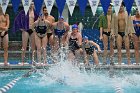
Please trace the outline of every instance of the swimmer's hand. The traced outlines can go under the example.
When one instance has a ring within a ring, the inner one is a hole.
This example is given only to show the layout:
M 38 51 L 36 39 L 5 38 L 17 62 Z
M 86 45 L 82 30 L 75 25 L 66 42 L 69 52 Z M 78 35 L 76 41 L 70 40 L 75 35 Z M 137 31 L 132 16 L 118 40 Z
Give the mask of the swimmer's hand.
M 81 55 L 83 55 L 83 51 L 81 47 L 79 50 Z
M 101 34 L 99 38 L 101 39 L 99 40 L 103 40 L 103 36 Z
M 136 23 L 136 26 L 140 27 L 140 24 L 138 23 Z
M 100 49 L 98 49 L 98 53 L 102 53 L 102 50 Z
M 111 37 L 111 39 L 114 39 L 115 38 L 115 34 L 112 34 Z
M 5 36 L 4 35 L 6 31 L 2 31 L 1 34 L 1 36 Z

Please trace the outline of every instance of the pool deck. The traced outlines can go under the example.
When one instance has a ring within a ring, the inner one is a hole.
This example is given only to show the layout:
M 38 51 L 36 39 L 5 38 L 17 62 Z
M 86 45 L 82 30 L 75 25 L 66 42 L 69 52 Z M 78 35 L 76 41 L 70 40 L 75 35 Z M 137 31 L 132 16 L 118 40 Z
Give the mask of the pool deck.
M 116 64 L 112 66 L 110 65 L 102 65 L 102 64 L 97 66 L 95 65 L 86 66 L 86 67 L 83 65 L 85 64 L 80 64 L 80 68 L 84 68 L 85 67 L 85 68 L 90 69 L 90 68 L 97 69 L 110 69 L 112 67 L 115 69 L 121 69 L 132 70 L 136 70 L 134 69 L 139 70 L 140 70 L 140 65 L 134 65 L 136 64 L 129 65 L 125 64 L 119 65 Z M 4 66 L 4 64 L 2 63 L 0 63 L 0 70 L 21 70 L 32 69 L 33 67 L 31 64 L 25 63 L 23 67 L 21 64 L 9 64 L 8 66 Z M 37 64 L 36 68 L 38 69 L 42 69 L 45 68 L 43 67 L 48 68 L 55 65 L 56 64 L 50 64 L 43 66 L 42 64 L 41 66 Z

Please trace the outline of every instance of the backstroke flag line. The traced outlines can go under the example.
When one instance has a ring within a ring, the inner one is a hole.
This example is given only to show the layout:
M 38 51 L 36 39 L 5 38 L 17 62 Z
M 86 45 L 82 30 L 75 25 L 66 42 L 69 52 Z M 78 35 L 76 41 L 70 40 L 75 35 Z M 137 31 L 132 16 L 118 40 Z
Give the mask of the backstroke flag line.
M 100 0 L 104 13 L 104 15 L 106 15 L 110 4 L 111 2 L 111 0 Z
M 11 0 L 12 5 L 15 13 L 16 13 L 20 4 L 20 1 L 22 0 Z
M 93 15 L 94 17 L 99 3 L 99 0 L 89 0 L 89 2 Z
M 22 2 L 26 16 L 29 9 L 31 2 L 33 1 L 35 6 L 35 11 L 38 15 L 41 11 L 42 6 L 44 1 L 47 8 L 49 16 L 50 14 L 53 6 L 55 1 L 56 1 L 57 6 L 59 14 L 62 15 L 62 14 L 65 4 L 66 3 L 68 7 L 71 17 L 72 16 L 74 9 L 76 5 L 76 1 L 77 2 L 79 6 L 78 6 L 80 10 L 80 12 L 82 15 L 83 16 L 85 12 L 88 1 L 89 1 L 89 4 L 91 8 L 93 15 L 97 14 L 96 13 L 97 8 L 99 4 L 99 2 L 100 2 L 103 9 L 104 15 L 106 15 L 108 10 L 108 8 L 111 2 L 112 1 L 114 9 L 115 9 L 116 14 L 117 16 L 122 2 L 123 1 L 124 1 L 126 9 L 128 13 L 128 16 L 131 12 L 131 9 L 133 5 L 134 1 L 134 0 L 11 0 L 11 2 L 13 6 L 13 7 L 15 14 L 18 10 L 19 4 L 20 6 L 20 1 Z M 0 0 L 0 2 L 2 9 L 3 13 L 5 14 L 7 8 L 10 0 Z M 135 0 L 136 3 L 137 8 L 138 6 L 138 10 L 140 13 L 140 0 Z
M 54 1 L 56 0 L 44 0 L 48 13 L 50 15 L 52 8 L 54 4 Z
M 34 2 L 35 8 L 35 12 L 39 15 L 42 11 L 41 10 L 44 0 L 33 0 Z
M 30 5 L 32 1 L 33 0 L 22 0 L 22 2 L 24 9 L 26 16 L 28 11 L 30 6 Z
M 80 11 L 82 15 L 83 16 L 84 16 L 86 5 L 87 7 L 87 2 L 89 1 L 86 0 L 77 0 L 79 5 Z
M 9 3 L 9 0 L 2 0 L 1 3 L 2 10 L 4 14 L 5 14 L 7 7 Z
M 133 6 L 134 0 L 123 0 L 126 7 L 126 9 L 128 13 L 128 16 L 130 14 L 132 6 Z
M 74 10 L 77 0 L 66 0 L 67 5 L 71 16 L 72 16 Z
M 112 0 L 112 1 L 116 15 L 118 15 L 120 8 L 121 4 L 123 0 Z
M 60 14 L 61 16 L 66 2 L 66 0 L 56 0 L 57 7 Z

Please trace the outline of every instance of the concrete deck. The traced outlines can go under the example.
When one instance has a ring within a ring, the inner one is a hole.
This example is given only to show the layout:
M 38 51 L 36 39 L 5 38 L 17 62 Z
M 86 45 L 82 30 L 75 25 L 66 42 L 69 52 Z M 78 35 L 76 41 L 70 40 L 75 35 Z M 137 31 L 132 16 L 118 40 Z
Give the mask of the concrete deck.
M 114 66 L 108 65 L 101 65 L 101 64 L 97 66 L 95 65 L 86 66 L 86 67 L 82 64 L 80 64 L 80 68 L 84 68 L 91 69 L 89 68 L 96 69 L 110 69 L 112 67 L 115 69 L 122 69 L 126 70 L 124 69 L 129 70 L 136 70 L 134 69 L 138 70 L 139 69 L 140 71 L 140 65 L 134 65 L 136 64 L 129 65 L 125 64 L 119 65 L 115 64 Z M 33 67 L 32 64 L 25 63 L 25 65 L 23 66 L 20 64 L 9 64 L 8 66 L 4 66 L 4 64 L 2 63 L 0 63 L 0 70 L 20 70 L 31 69 Z M 45 68 L 43 67 L 48 68 L 52 66 L 56 64 L 50 64 L 43 66 L 44 65 L 39 66 L 38 63 L 36 67 L 38 69 L 42 69 Z

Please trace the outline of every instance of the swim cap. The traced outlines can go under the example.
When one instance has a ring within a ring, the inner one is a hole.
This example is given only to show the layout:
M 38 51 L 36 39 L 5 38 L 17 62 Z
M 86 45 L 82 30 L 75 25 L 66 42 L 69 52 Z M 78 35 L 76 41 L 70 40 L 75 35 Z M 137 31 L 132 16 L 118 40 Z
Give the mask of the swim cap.
M 57 18 L 59 19 L 64 19 L 64 17 L 62 15 Z
M 72 24 L 72 29 L 76 29 L 74 28 L 78 29 L 78 27 L 75 23 L 73 26 Z
M 83 39 L 88 39 L 88 37 L 86 36 L 84 36 Z

